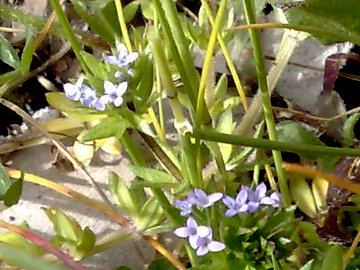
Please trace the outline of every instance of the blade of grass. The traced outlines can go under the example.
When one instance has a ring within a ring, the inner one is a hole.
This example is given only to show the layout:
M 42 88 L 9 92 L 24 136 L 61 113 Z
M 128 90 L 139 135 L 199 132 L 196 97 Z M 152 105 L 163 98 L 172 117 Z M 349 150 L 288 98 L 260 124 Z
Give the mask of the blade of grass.
M 259 148 L 270 150 L 277 150 L 287 152 L 298 153 L 302 154 L 309 153 L 317 153 L 320 155 L 348 156 L 360 156 L 360 150 L 351 148 L 343 148 L 329 147 L 306 144 L 301 145 L 297 144 L 287 143 L 262 139 L 249 138 L 247 137 L 217 132 L 211 130 L 195 129 L 190 135 L 190 136 L 195 138 L 217 142 Z
M 81 52 L 81 45 L 76 36 L 69 21 L 66 16 L 59 3 L 57 0 L 50 0 L 52 6 L 56 14 L 60 24 L 62 26 L 65 36 L 68 40 L 70 43 L 75 54 L 83 69 L 86 73 L 92 74 L 90 69 L 86 64 L 80 52 Z
M 257 30 L 253 29 L 249 29 L 250 37 L 253 47 L 253 52 L 256 65 L 257 74 L 259 87 L 260 90 L 264 116 L 270 140 L 277 141 L 274 118 L 271 105 L 269 91 L 266 77 L 266 73 L 264 60 L 259 37 Z M 277 151 L 273 150 L 272 151 L 280 189 L 283 199 L 284 206 L 289 206 L 291 203 L 291 198 L 289 189 L 285 173 L 282 167 L 282 160 L 281 153 Z M 251 0 L 244 0 L 245 13 L 247 22 L 248 24 L 252 24 L 256 23 L 256 19 L 254 11 L 254 2 Z

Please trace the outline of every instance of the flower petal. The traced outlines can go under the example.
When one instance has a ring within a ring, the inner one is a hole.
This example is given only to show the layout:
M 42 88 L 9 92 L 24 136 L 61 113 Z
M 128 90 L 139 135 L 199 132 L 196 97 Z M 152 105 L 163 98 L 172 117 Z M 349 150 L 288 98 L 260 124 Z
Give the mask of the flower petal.
M 260 202 L 262 204 L 268 205 L 272 205 L 276 203 L 274 199 L 273 201 L 273 199 L 269 197 L 265 197 L 261 199 Z
M 223 203 L 229 208 L 230 208 L 234 207 L 235 203 L 235 201 L 232 197 L 228 196 L 224 196 L 222 200 Z
M 200 247 L 198 248 L 196 253 L 198 256 L 202 256 L 208 253 L 209 250 L 207 246 L 203 246 L 205 247 Z
M 265 197 L 266 191 L 267 193 L 267 188 L 264 182 L 263 182 L 257 186 L 255 192 L 258 196 L 258 198 L 262 198 Z
M 126 59 L 127 63 L 131 63 L 135 61 L 139 56 L 139 53 L 137 52 L 133 52 L 129 54 L 128 55 Z
M 212 204 L 216 202 L 222 198 L 223 196 L 223 194 L 219 192 L 211 194 L 208 197 L 209 203 Z
M 197 249 L 198 247 L 198 242 L 197 244 L 199 237 L 196 235 L 191 235 L 189 238 L 189 242 L 190 246 L 194 249 Z
M 97 110 L 102 111 L 106 110 L 105 109 L 105 105 L 97 98 L 91 102 L 91 106 Z
M 225 214 L 226 217 L 231 217 L 236 215 L 237 213 L 238 215 L 238 211 L 233 209 L 230 209 L 226 211 Z
M 196 221 L 191 217 L 189 217 L 187 221 L 187 227 L 196 228 L 198 227 L 198 225 Z
M 113 65 L 118 65 L 119 59 L 118 61 L 118 57 L 111 55 L 105 55 L 104 58 L 105 62 L 106 62 Z
M 103 84 L 103 87 L 106 94 L 111 94 L 116 93 L 116 87 L 112 82 L 105 80 Z
M 178 236 L 178 237 L 185 238 L 190 236 L 191 234 L 190 229 L 189 231 L 188 227 L 182 227 L 178 228 L 174 230 L 174 234 Z
M 123 98 L 120 96 L 116 98 L 113 102 L 115 107 L 120 107 L 123 103 Z
M 207 246 L 208 250 L 212 252 L 217 252 L 222 250 L 225 249 L 226 246 L 222 243 L 217 241 L 214 241 L 210 242 Z
M 197 228 L 197 232 L 196 233 L 198 237 L 205 237 L 209 236 L 212 232 L 211 233 L 211 228 L 206 226 L 200 226 Z
M 245 203 L 248 198 L 248 191 L 245 189 L 241 189 L 236 198 L 236 202 L 243 204 Z
M 80 99 L 81 93 L 79 89 L 76 85 L 69 83 L 65 83 L 63 86 L 65 95 L 68 99 L 72 100 L 77 101 Z
M 116 93 L 118 96 L 122 96 L 126 91 L 128 87 L 128 83 L 127 82 L 123 82 L 119 84 L 116 88 Z
M 259 207 L 259 203 L 257 202 L 249 202 L 248 205 L 248 212 L 251 213 L 256 212 Z

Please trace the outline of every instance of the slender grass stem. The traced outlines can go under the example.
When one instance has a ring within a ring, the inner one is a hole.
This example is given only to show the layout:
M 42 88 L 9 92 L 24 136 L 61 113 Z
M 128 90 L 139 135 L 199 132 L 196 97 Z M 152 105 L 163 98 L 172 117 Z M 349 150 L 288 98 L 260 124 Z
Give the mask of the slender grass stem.
M 261 93 L 261 97 L 263 106 L 264 115 L 270 140 L 277 141 L 277 137 L 275 127 L 274 118 L 271 105 L 269 92 L 267 82 L 265 66 L 259 36 L 256 29 L 250 29 L 250 38 L 252 42 L 253 46 L 253 52 L 257 71 L 259 88 Z M 273 150 L 274 161 L 279 183 L 281 193 L 283 198 L 284 206 L 289 206 L 291 203 L 291 199 L 290 192 L 288 186 L 286 177 L 285 172 L 282 167 L 282 161 L 281 152 Z M 248 24 L 252 24 L 256 23 L 256 19 L 255 14 L 253 8 L 253 0 L 244 0 L 244 4 L 246 17 Z
M 119 22 L 120 27 L 124 40 L 124 42 L 129 52 L 133 51 L 132 50 L 131 42 L 130 39 L 126 24 L 124 16 L 123 8 L 120 0 L 115 0 L 115 5 Z
M 90 68 L 89 68 L 81 55 L 81 45 L 76 36 L 69 21 L 66 16 L 66 15 L 59 4 L 60 3 L 56 0 L 50 0 L 52 6 L 54 10 L 63 29 L 65 37 L 68 39 L 76 56 L 82 67 L 85 72 L 88 73 L 92 74 Z
M 223 53 L 231 75 L 232 75 L 235 85 L 236 88 L 240 97 L 241 101 L 245 111 L 247 111 L 247 110 L 249 106 L 247 101 L 246 96 L 244 91 L 239 77 L 234 64 L 232 60 L 228 49 L 227 48 L 226 44 L 220 33 L 217 34 L 217 39 L 219 43 Z M 215 23 L 210 6 L 209 5 L 206 0 L 201 0 L 202 6 L 203 6 L 211 24 L 214 25 Z
M 275 28 L 280 28 L 291 29 L 299 31 L 306 32 L 319 35 L 330 36 L 335 39 L 339 39 L 339 41 L 349 41 L 358 44 L 360 44 L 360 38 L 356 35 L 347 32 L 347 33 L 336 32 L 315 27 L 291 24 L 271 23 L 252 23 L 252 24 L 237 26 L 231 28 L 226 31 L 235 31 L 248 29 L 252 29 Z
M 329 147 L 306 144 L 295 144 L 275 141 L 263 139 L 259 139 L 251 138 L 235 135 L 222 133 L 213 131 L 211 130 L 195 129 L 191 135 L 191 136 L 198 139 L 206 140 L 223 143 L 260 148 L 270 150 L 280 150 L 280 151 L 304 154 L 314 153 L 320 156 L 327 156 L 331 155 L 336 156 L 360 156 L 360 150 L 351 148 L 343 148 Z
M 221 0 L 217 15 L 211 33 L 206 53 L 200 81 L 198 95 L 197 99 L 196 114 L 196 122 L 195 120 L 196 125 L 201 124 L 203 117 L 203 113 L 205 100 L 204 98 L 207 81 L 209 73 L 211 69 L 213 58 L 214 50 L 215 52 L 216 41 L 224 14 L 226 6 L 226 0 Z

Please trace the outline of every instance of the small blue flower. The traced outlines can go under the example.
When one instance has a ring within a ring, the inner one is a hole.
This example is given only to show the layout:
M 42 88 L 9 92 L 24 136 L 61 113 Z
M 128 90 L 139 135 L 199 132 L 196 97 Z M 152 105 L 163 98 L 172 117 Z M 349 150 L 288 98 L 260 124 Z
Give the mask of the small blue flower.
M 270 205 L 274 207 L 278 207 L 280 203 L 280 195 L 275 193 L 275 195 L 272 194 L 273 197 L 269 196 L 271 197 L 266 196 L 267 188 L 265 184 L 266 183 L 261 183 L 256 187 L 255 191 L 245 186 L 243 188 L 247 191 L 248 195 L 248 213 L 252 213 L 258 210 L 261 204 L 262 205 Z
M 213 206 L 215 202 L 219 201 L 223 196 L 223 194 L 218 192 L 208 195 L 202 190 L 200 189 L 195 189 L 193 193 L 189 195 L 189 201 L 195 205 L 195 204 L 201 207 L 202 208 L 207 208 L 205 207 Z
M 197 250 L 196 252 L 197 256 L 202 256 L 208 253 L 209 252 L 217 252 L 223 250 L 226 246 L 222 243 L 218 241 L 214 241 L 212 238 L 212 231 L 208 226 L 209 232 L 206 236 L 200 236 L 196 238 L 196 242 L 192 244 L 190 242 L 191 247 Z
M 188 200 L 182 200 L 184 201 L 178 200 L 174 200 L 174 206 L 180 210 L 181 210 L 180 215 L 183 216 L 188 216 L 191 214 L 193 207 L 193 203 Z
M 206 254 L 210 251 L 213 252 L 217 252 L 222 250 L 226 247 L 223 243 L 216 241 L 212 240 L 212 231 L 210 227 L 204 226 L 199 226 L 193 218 L 189 217 L 187 221 L 187 226 L 178 228 L 173 233 L 179 237 L 185 238 L 189 237 L 189 243 L 192 248 L 197 250 L 197 255 L 202 256 Z
M 103 83 L 105 95 L 100 98 L 102 103 L 104 104 L 113 103 L 115 107 L 119 107 L 123 102 L 123 95 L 126 91 L 128 86 L 128 82 L 122 82 L 118 85 L 116 85 L 109 81 L 104 81 L 104 85 Z
M 64 91 L 66 98 L 67 98 L 74 101 L 79 101 L 81 96 L 81 91 L 80 89 L 82 85 L 84 78 L 82 77 L 80 77 L 75 84 L 70 83 L 66 83 L 63 85 Z
M 85 106 L 89 106 L 92 104 L 95 99 L 97 99 L 96 95 L 96 91 L 92 89 L 86 85 L 82 84 L 80 88 L 81 95 L 79 101 Z
M 235 199 L 229 196 L 225 196 L 222 201 L 226 205 L 228 209 L 225 214 L 226 217 L 231 217 L 237 214 L 244 213 L 248 211 L 248 206 L 246 202 L 248 198 L 248 193 L 246 189 L 242 188 Z
M 139 53 L 137 52 L 128 53 L 127 49 L 125 45 L 121 43 L 119 43 L 116 48 L 117 52 L 116 55 L 105 55 L 104 57 L 105 61 L 111 64 L 118 66 L 119 68 L 123 68 L 127 70 L 129 69 L 131 63 L 135 61 L 139 56 Z
M 187 226 L 178 228 L 173 233 L 179 237 L 185 238 L 189 237 L 189 242 L 191 246 L 196 246 L 197 240 L 200 237 L 204 237 L 208 236 L 211 232 L 211 228 L 204 226 L 198 226 L 197 222 L 191 217 L 189 217 L 187 221 Z

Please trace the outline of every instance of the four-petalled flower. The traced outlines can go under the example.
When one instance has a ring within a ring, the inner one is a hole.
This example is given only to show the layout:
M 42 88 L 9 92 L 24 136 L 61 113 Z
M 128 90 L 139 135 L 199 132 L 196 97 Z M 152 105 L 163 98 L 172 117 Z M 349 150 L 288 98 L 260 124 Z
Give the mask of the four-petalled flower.
M 194 192 L 188 196 L 189 201 L 196 205 L 200 206 L 201 208 L 205 208 L 214 205 L 214 203 L 220 200 L 223 196 L 223 194 L 219 192 L 218 192 L 208 195 L 202 190 L 200 189 L 194 189 Z

